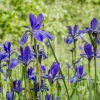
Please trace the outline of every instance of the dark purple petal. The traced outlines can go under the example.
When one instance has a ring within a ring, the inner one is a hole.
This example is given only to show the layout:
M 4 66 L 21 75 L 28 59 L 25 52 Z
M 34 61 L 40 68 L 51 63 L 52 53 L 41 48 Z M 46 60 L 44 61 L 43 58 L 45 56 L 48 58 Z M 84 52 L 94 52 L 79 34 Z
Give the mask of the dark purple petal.
M 45 36 L 41 30 L 35 30 L 33 33 L 33 37 L 37 40 L 41 42 L 42 42 L 45 37 Z
M 29 59 L 30 59 L 31 51 L 29 47 L 27 46 L 26 46 L 23 53 L 23 59 L 26 64 L 27 64 Z
M 70 26 L 68 26 L 68 33 L 71 34 L 72 34 L 72 27 Z
M 33 14 L 29 14 L 29 18 L 30 24 L 32 28 L 32 30 L 35 30 L 36 26 L 36 18 Z
M 51 95 L 47 94 L 46 93 L 45 100 L 50 100 L 50 96 Z
M 78 27 L 79 26 L 75 25 L 73 31 L 74 36 L 77 32 Z
M 42 72 L 45 72 L 46 70 L 45 66 L 41 65 L 40 66 L 40 70 L 41 68 Z
M 79 66 L 79 75 L 82 76 L 84 68 L 83 66 Z
M 42 31 L 42 34 L 44 34 L 46 38 L 50 39 L 52 42 L 53 38 L 51 35 L 52 34 L 50 34 L 46 31 Z
M 9 68 L 10 70 L 14 68 L 20 63 L 22 63 L 17 59 L 13 58 L 13 60 L 12 58 L 9 64 Z
M 37 26 L 38 24 L 37 30 L 39 30 L 44 19 L 44 18 L 43 14 L 39 14 L 37 18 Z
M 56 76 L 56 75 L 58 72 L 60 68 L 60 63 L 55 62 L 51 65 L 50 70 L 50 72 L 52 76 L 53 80 Z
M 93 18 L 90 23 L 90 27 L 92 30 L 96 30 L 97 26 L 98 26 L 98 22 L 96 18 Z
M 9 56 L 8 53 L 6 53 L 0 52 L 0 60 L 6 60 L 8 57 Z
M 68 36 L 65 40 L 65 41 L 67 44 L 71 44 L 73 41 L 73 40 L 72 36 Z
M 92 44 L 86 43 L 85 42 L 84 49 L 84 50 L 86 54 L 89 58 L 93 55 L 92 46 Z
M 19 42 L 20 45 L 22 46 L 27 42 L 28 38 L 28 34 L 26 32 L 22 37 L 20 41 Z

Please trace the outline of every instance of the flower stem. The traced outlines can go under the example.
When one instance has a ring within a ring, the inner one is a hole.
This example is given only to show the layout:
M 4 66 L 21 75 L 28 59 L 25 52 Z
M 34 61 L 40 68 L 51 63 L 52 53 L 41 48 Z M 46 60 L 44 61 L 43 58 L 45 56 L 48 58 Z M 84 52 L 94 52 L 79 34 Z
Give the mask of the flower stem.
M 56 61 L 58 64 L 58 61 L 53 49 L 53 48 L 48 38 L 48 41 L 50 45 L 51 50 Z M 70 100 L 68 91 L 66 83 L 64 79 L 63 78 L 63 82 L 67 93 L 68 100 Z M 62 76 L 62 71 L 60 67 L 60 72 Z

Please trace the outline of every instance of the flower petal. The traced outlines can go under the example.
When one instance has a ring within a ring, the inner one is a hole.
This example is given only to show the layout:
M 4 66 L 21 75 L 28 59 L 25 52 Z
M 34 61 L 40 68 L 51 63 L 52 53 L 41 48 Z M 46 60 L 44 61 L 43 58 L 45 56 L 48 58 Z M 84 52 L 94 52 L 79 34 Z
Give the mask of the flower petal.
M 40 66 L 40 70 L 41 68 L 42 72 L 45 72 L 46 70 L 45 66 L 41 65 Z
M 22 37 L 20 41 L 19 42 L 20 45 L 22 46 L 27 42 L 28 38 L 28 34 L 26 32 Z
M 65 41 L 67 44 L 71 44 L 73 41 L 73 40 L 72 36 L 68 36 L 65 40 Z
M 97 26 L 98 26 L 98 22 L 96 18 L 93 18 L 90 23 L 90 28 L 94 30 L 96 30 Z
M 78 27 L 79 26 L 75 25 L 73 31 L 74 36 L 77 32 Z
M 17 59 L 13 58 L 13 60 L 12 58 L 9 64 L 9 68 L 10 70 L 14 68 L 20 63 L 22 63 Z
M 40 13 L 37 18 L 37 26 L 38 24 L 37 30 L 39 30 L 44 19 L 44 18 L 43 14 Z
M 33 37 L 37 40 L 41 42 L 42 42 L 45 37 L 42 31 L 40 30 L 35 30 L 33 33 Z
M 68 33 L 71 34 L 72 34 L 72 27 L 70 26 L 68 26 Z
M 33 31 L 35 30 L 36 26 L 36 18 L 33 14 L 29 14 L 29 21 Z

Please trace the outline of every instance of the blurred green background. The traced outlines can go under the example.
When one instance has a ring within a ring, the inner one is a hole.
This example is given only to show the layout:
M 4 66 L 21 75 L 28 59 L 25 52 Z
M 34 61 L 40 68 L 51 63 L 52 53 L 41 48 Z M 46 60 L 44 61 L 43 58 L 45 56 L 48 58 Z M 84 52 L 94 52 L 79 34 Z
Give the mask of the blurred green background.
M 100 23 L 100 0 L 0 0 L 0 42 L 10 41 L 11 42 L 15 45 L 19 44 L 18 43 L 18 42 L 22 36 L 24 34 L 25 30 L 24 26 L 29 26 L 29 14 L 32 13 L 37 16 L 39 13 L 43 13 L 44 17 L 45 17 L 44 20 L 43 25 L 44 23 L 44 29 L 51 33 L 53 35 L 54 39 L 54 40 L 52 43 L 56 54 L 58 59 L 63 67 L 62 69 L 64 73 L 64 75 L 67 74 L 66 70 L 64 69 L 65 67 L 65 62 L 70 62 L 71 65 L 71 55 L 70 51 L 67 51 L 73 46 L 67 46 L 64 42 L 64 38 L 68 35 L 67 30 L 67 26 L 69 25 L 71 26 L 78 25 L 79 29 L 86 28 L 84 27 L 89 26 L 90 20 L 95 17 L 97 18 Z M 55 61 L 53 56 L 51 52 L 51 50 L 49 50 L 48 57 L 49 55 L 48 62 L 49 60 L 49 65 L 47 61 L 46 65 L 49 66 L 51 65 L 53 61 Z M 81 60 L 80 64 L 86 66 L 87 69 L 87 61 L 86 59 L 82 61 Z M 78 44 L 82 43 L 82 40 L 78 40 Z M 79 51 L 77 51 L 77 58 L 79 58 Z M 65 91 L 64 90 L 62 94 L 64 94 Z M 77 49 L 78 47 L 80 45 L 77 45 Z M 100 77 L 97 78 L 100 80 Z M 90 65 L 93 65 L 93 61 L 92 64 Z M 94 69 L 91 70 L 94 71 Z M 94 77 L 93 74 L 92 77 Z M 45 47 L 44 49 L 46 50 Z M 71 74 L 70 77 L 72 76 Z M 100 75 L 99 73 L 98 75 Z M 81 88 L 83 88 L 82 86 Z M 86 38 L 87 40 L 87 37 Z M 16 68 L 15 69 L 16 71 Z

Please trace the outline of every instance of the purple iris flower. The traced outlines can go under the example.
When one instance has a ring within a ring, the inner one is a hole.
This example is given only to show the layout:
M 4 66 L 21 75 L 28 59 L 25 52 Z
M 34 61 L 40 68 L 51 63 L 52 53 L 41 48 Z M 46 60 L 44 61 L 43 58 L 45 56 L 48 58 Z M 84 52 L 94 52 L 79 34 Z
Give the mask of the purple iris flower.
M 71 44 L 72 42 L 77 40 L 77 35 L 78 37 L 77 30 L 78 26 L 76 24 L 72 30 L 72 27 L 70 26 L 68 26 L 68 31 L 69 35 L 68 36 L 65 40 L 65 41 L 67 44 Z
M 60 100 L 58 97 L 55 99 L 53 94 L 51 97 L 48 93 L 47 93 L 45 97 L 45 100 Z
M 77 65 L 75 68 L 75 74 L 70 80 L 71 85 L 73 82 L 80 82 L 84 76 L 85 79 L 86 74 L 84 74 L 84 66 L 80 65 L 79 68 Z
M 100 58 L 100 54 L 99 56 L 98 53 L 94 53 L 92 49 L 92 44 L 86 42 L 84 46 L 84 51 L 85 53 L 84 54 L 80 54 L 81 57 L 73 64 L 78 64 L 76 63 L 80 62 L 81 58 L 84 57 L 88 59 L 90 61 L 93 57 Z
M 63 75 L 59 76 L 61 75 L 57 76 L 57 74 L 59 71 L 60 67 L 60 63 L 54 62 L 51 66 L 49 70 L 48 69 L 48 73 L 49 74 L 40 76 L 45 79 L 48 79 L 49 83 L 53 84 L 55 80 L 62 79 L 65 77 Z
M 20 63 L 23 63 L 26 67 L 28 65 L 29 61 L 33 60 L 34 58 L 32 54 L 31 55 L 31 51 L 29 47 L 27 45 L 24 50 L 22 49 L 24 48 L 20 47 L 20 55 L 16 55 L 19 57 L 17 59 L 13 58 L 11 60 L 9 65 L 9 69 L 13 69 L 14 68 Z
M 79 31 L 78 35 L 79 34 L 87 33 L 92 34 L 93 37 L 95 37 L 96 41 L 98 44 L 99 46 L 100 44 L 100 34 L 99 36 L 100 31 L 100 27 L 98 27 L 98 22 L 96 18 L 93 18 L 90 23 L 90 28 L 86 27 L 87 28 L 83 30 L 79 30 Z
M 21 81 L 20 80 L 17 80 L 13 81 L 13 86 L 12 91 L 13 91 L 19 94 L 23 89 L 24 91 L 24 88 L 21 88 Z
M 40 30 L 43 25 L 42 24 L 42 23 L 44 19 L 44 18 L 43 14 L 39 14 L 37 18 L 32 14 L 29 14 L 29 20 L 31 28 L 32 29 L 28 31 L 32 33 L 30 34 L 34 37 L 33 38 L 41 42 L 46 38 L 51 39 L 49 40 L 53 40 L 53 38 L 48 32 L 44 30 Z M 26 31 L 25 33 L 22 37 L 19 43 L 21 44 L 19 45 L 23 45 L 27 42 L 28 38 L 28 35 Z
M 9 100 L 13 100 L 13 92 L 6 92 L 6 99 Z
M 35 76 L 37 75 L 35 75 L 33 67 L 29 67 L 26 73 L 26 77 L 31 80 L 35 81 Z

